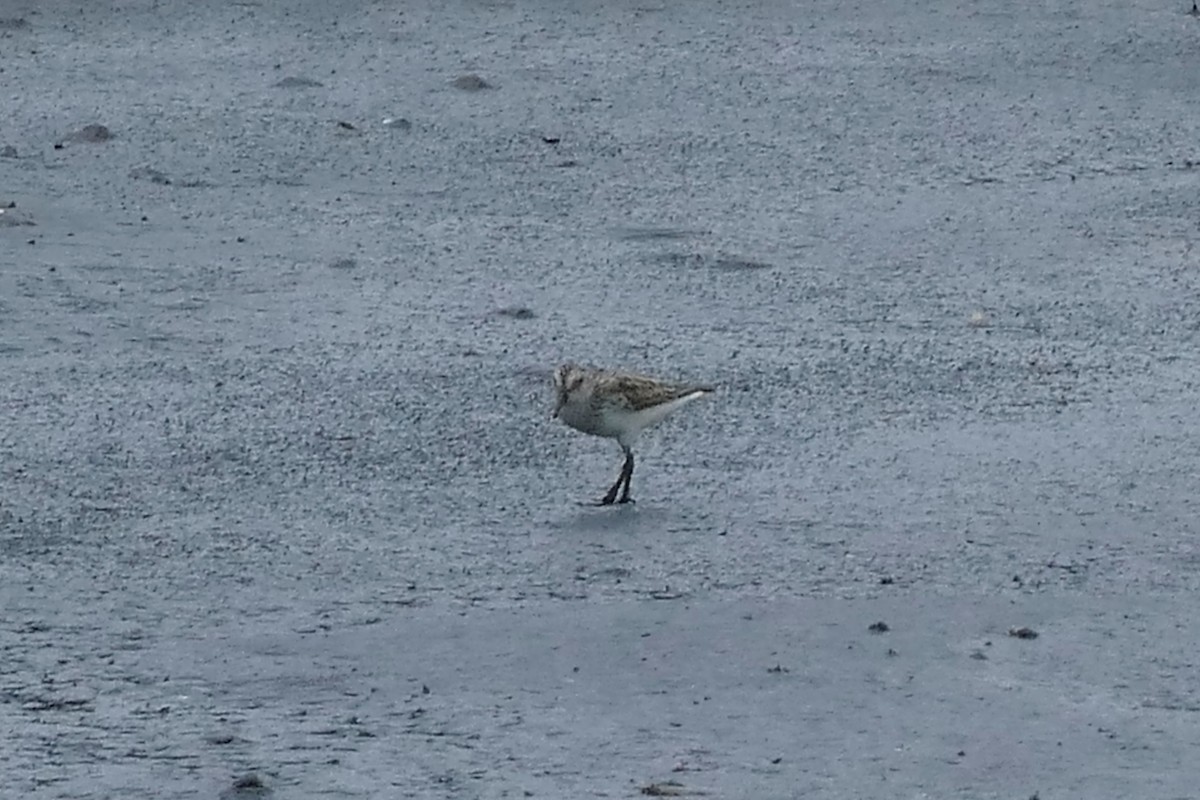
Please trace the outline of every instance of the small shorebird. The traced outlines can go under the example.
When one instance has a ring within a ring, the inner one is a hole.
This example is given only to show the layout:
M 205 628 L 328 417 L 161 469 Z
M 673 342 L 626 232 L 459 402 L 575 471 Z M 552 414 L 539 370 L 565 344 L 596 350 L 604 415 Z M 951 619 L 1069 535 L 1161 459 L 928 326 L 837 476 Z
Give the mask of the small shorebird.
M 661 421 L 677 409 L 714 390 L 710 387 L 661 381 L 650 377 L 612 370 L 594 369 L 568 363 L 559 367 L 554 374 L 557 402 L 554 415 L 570 427 L 588 434 L 616 439 L 623 451 L 625 458 L 619 477 L 598 504 L 609 505 L 615 502 L 630 503 L 630 485 L 634 464 L 632 447 L 641 431 Z

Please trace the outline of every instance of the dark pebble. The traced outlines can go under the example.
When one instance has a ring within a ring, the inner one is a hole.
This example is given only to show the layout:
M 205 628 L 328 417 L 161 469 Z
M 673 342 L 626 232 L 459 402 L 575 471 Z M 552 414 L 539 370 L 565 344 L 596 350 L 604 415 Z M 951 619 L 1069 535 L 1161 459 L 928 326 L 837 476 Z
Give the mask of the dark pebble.
M 453 81 L 453 86 L 458 89 L 466 91 L 479 91 L 492 88 L 491 84 L 478 75 L 472 73 L 461 75 Z
M 105 125 L 94 123 L 89 124 L 67 137 L 67 141 L 82 143 L 100 143 L 108 141 L 113 138 L 113 134 Z
M 298 88 L 318 88 L 323 87 L 322 83 L 311 79 L 299 76 L 290 76 L 282 79 L 273 85 L 277 88 L 291 89 Z

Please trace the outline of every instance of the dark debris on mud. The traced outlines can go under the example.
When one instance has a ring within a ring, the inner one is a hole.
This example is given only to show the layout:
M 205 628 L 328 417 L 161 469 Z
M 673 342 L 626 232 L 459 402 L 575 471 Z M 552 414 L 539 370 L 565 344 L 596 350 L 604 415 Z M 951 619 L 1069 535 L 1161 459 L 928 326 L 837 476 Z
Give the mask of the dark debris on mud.
M 64 143 L 76 143 L 93 144 L 107 142 L 114 138 L 112 131 L 105 125 L 97 123 L 91 123 L 68 135 L 61 141 Z
M 324 84 L 316 80 L 301 76 L 289 76 L 281 79 L 272 85 L 276 88 L 285 89 L 294 89 L 323 88 Z
M 477 74 L 469 73 L 456 77 L 452 82 L 453 87 L 460 90 L 470 92 L 477 92 L 493 88 L 493 85 Z

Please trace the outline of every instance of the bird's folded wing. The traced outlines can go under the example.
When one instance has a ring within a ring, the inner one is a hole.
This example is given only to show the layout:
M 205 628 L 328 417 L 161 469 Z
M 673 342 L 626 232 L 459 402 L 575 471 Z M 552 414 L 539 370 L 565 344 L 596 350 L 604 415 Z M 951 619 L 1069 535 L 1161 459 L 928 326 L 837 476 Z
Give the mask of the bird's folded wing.
M 621 374 L 609 376 L 606 380 L 617 398 L 635 412 L 667 403 L 698 391 L 712 391 L 708 387 L 674 384 L 669 384 L 636 375 Z

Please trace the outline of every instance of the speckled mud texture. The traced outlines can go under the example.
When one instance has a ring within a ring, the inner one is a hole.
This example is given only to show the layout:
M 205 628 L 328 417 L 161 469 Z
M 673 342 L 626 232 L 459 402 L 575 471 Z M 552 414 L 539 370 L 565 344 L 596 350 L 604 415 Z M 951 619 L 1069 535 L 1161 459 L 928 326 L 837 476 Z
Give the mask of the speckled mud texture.
M 1199 22 L 1182 2 L 352 2 L 167 3 L 0 0 L 0 798 L 833 798 L 1192 798 L 1200 736 L 1200 435 L 1196 399 L 1200 360 L 1200 123 Z M 567 358 L 717 386 L 717 391 L 642 438 L 631 507 L 590 508 L 622 463 L 614 442 L 583 436 L 551 420 L 550 370 Z

